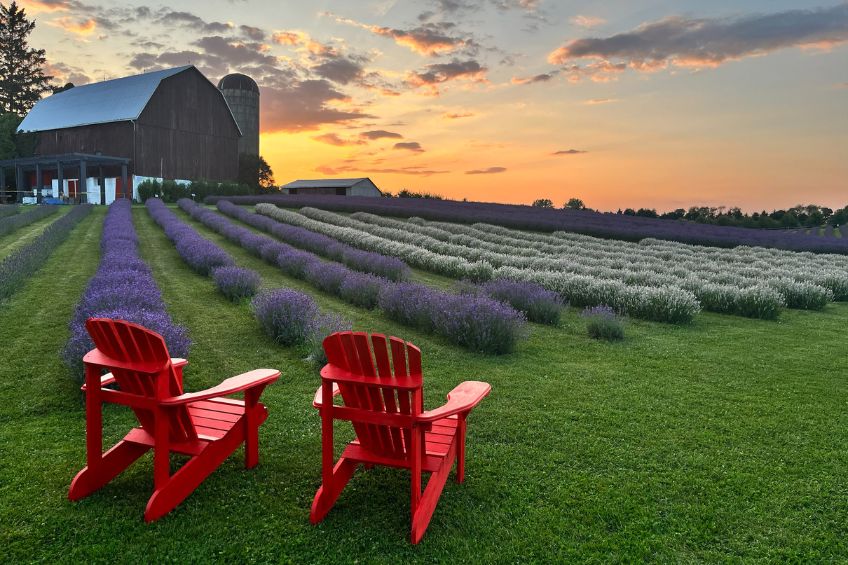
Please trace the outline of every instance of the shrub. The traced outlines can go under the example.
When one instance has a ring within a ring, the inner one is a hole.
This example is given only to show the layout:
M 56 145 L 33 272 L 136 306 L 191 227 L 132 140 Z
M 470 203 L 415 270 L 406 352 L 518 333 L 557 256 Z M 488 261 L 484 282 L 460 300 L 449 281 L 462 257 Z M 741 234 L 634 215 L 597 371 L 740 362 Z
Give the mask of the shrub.
M 233 265 L 234 261 L 228 253 L 212 242 L 203 238 L 198 235 L 197 237 L 187 237 L 175 242 L 175 246 L 177 251 L 188 265 L 202 275 L 209 275 L 214 269 L 219 267 Z
M 434 291 L 426 286 L 415 283 L 399 283 L 385 286 L 381 291 L 378 300 L 379 306 L 387 317 L 402 324 L 417 328 L 430 333 L 434 330 L 433 307 Z
M 284 250 L 280 252 L 277 257 L 276 262 L 283 272 L 293 277 L 300 279 L 305 278 L 305 274 L 307 267 L 319 260 L 311 254 L 288 246 L 284 246 Z
M 252 297 L 256 294 L 260 285 L 261 281 L 259 274 L 252 270 L 235 266 L 224 266 L 216 268 L 212 272 L 212 277 L 219 291 L 225 296 L 231 300 L 237 302 L 243 299 Z
M 296 290 L 281 288 L 260 293 L 254 298 L 251 304 L 252 309 L 264 331 L 277 342 L 283 345 L 298 345 L 305 344 L 314 330 L 315 321 L 319 313 L 318 307 L 312 298 L 305 294 Z
M 338 294 L 342 282 L 350 271 L 340 264 L 320 261 L 316 261 L 306 267 L 305 272 L 305 279 L 317 288 L 325 292 L 333 294 Z
M 584 309 L 581 315 L 586 319 L 586 326 L 589 336 L 595 339 L 601 339 L 611 341 L 622 340 L 624 337 L 624 326 L 622 320 L 618 317 L 613 309 L 608 306 L 602 305 Z
M 506 304 L 488 297 L 470 294 L 456 295 L 443 293 L 430 302 L 433 313 L 436 332 L 452 342 L 477 352 L 493 354 L 505 354 L 511 352 L 519 340 L 526 336 L 526 319 L 524 315 Z
M 320 368 L 327 363 L 327 359 L 326 354 L 323 348 L 323 341 L 330 334 L 343 331 L 350 331 L 352 328 L 350 321 L 336 314 L 319 315 L 313 322 L 309 334 L 307 343 L 308 347 L 308 361 L 318 368 Z
M 545 289 L 539 285 L 531 282 L 514 281 L 499 279 L 482 285 L 483 291 L 491 297 L 502 302 L 509 304 L 518 311 L 525 313 L 529 321 L 544 324 L 555 325 L 559 323 L 563 306 L 563 302 L 557 293 Z
M 737 302 L 737 314 L 742 316 L 765 319 L 776 319 L 784 305 L 784 300 L 779 292 L 771 288 L 764 286 L 755 286 L 740 290 Z
M 340 297 L 347 302 L 356 306 L 368 309 L 372 309 L 376 307 L 379 301 L 379 296 L 381 288 L 388 283 L 386 280 L 366 273 L 359 273 L 358 272 L 348 274 L 341 283 L 339 290 Z

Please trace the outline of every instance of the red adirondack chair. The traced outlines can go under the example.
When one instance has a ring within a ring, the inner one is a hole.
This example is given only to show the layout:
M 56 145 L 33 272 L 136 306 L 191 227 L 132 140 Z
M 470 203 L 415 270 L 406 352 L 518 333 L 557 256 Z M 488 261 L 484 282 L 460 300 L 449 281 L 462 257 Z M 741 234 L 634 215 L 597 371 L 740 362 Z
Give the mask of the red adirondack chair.
M 105 485 L 151 448 L 154 452 L 154 492 L 146 507 L 145 520 L 149 522 L 164 516 L 181 502 L 241 444 L 245 442 L 245 467 L 251 468 L 258 464 L 258 428 L 267 419 L 267 409 L 258 400 L 264 388 L 279 377 L 279 370 L 258 369 L 225 380 L 213 388 L 193 393 L 183 393 L 182 372 L 187 360 L 170 357 L 164 340 L 160 335 L 141 326 L 121 320 L 91 318 L 85 324 L 97 348 L 85 355 L 86 429 L 87 464 L 72 481 L 69 493 L 70 500 L 82 499 Z M 102 452 L 102 402 L 112 402 L 130 407 L 141 424 L 105 453 Z M 169 455 L 171 451 L 192 456 L 175 474 L 170 473 Z M 245 400 L 222 398 L 243 391 Z M 118 391 L 102 387 L 117 383 Z
M 362 332 L 339 332 L 329 336 L 322 342 L 329 361 L 321 371 L 322 384 L 316 393 L 313 405 L 320 410 L 322 421 L 322 484 L 315 496 L 310 517 L 313 525 L 323 520 L 360 463 L 366 466 L 380 465 L 411 469 L 411 540 L 415 545 L 420 541 L 429 523 L 454 461 L 458 459 L 456 481 L 464 482 L 466 419 L 470 411 L 489 394 L 491 387 L 485 382 L 465 381 L 448 394 L 448 402 L 439 409 L 423 411 L 423 384 L 420 349 L 395 337 L 390 337 L 391 362 L 388 353 L 386 336 L 377 334 L 368 335 Z M 358 437 L 345 448 L 340 459 L 334 464 L 333 419 L 350 420 Z M 422 476 L 424 472 L 432 473 L 422 495 Z M 341 393 L 343 405 L 334 405 L 333 398 Z

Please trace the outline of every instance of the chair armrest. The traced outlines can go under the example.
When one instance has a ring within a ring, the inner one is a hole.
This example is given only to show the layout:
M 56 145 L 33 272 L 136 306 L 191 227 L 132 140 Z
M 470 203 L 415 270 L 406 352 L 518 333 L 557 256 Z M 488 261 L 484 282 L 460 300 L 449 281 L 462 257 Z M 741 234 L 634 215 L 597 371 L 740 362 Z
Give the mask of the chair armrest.
M 163 399 L 159 404 L 166 405 L 180 405 L 216 397 L 225 396 L 246 390 L 258 386 L 264 386 L 278 379 L 281 373 L 274 369 L 257 369 L 234 377 L 226 379 L 217 386 L 205 390 L 192 393 L 187 393 L 174 397 Z
M 437 420 L 453 415 L 468 412 L 482 401 L 491 392 L 491 387 L 488 383 L 476 381 L 465 381 L 453 389 L 447 396 L 448 402 L 436 409 L 424 412 L 420 415 L 416 417 L 416 423 L 431 423 Z
M 316 392 L 314 397 L 313 404 L 314 408 L 321 408 L 323 401 L 323 387 L 319 387 Z M 333 383 L 333 397 L 339 395 L 341 391 L 337 383 Z
M 108 373 L 100 377 L 100 388 L 107 386 L 116 382 L 116 380 L 112 373 Z M 84 384 L 80 387 L 82 391 L 86 391 L 88 386 Z
M 188 360 L 181 358 L 171 358 L 172 365 L 175 369 L 179 368 L 183 368 L 185 366 L 189 364 Z

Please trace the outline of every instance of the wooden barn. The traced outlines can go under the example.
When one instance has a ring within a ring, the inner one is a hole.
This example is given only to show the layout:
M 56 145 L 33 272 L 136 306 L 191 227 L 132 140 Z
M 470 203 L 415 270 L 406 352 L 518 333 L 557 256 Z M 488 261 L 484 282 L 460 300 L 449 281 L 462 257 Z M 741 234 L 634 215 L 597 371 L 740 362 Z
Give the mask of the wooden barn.
M 303 179 L 294 181 L 282 186 L 282 190 L 289 194 L 313 194 L 328 195 L 381 197 L 382 193 L 370 178 L 344 178 L 342 179 Z
M 148 178 L 180 180 L 198 180 L 233 181 L 238 177 L 238 144 L 242 133 L 221 91 L 193 66 L 184 66 L 81 86 L 47 97 L 36 104 L 20 125 L 19 132 L 29 132 L 37 136 L 35 153 L 33 157 L 0 163 L 14 168 L 16 188 L 23 193 L 107 203 L 115 198 L 134 196 L 139 183 Z

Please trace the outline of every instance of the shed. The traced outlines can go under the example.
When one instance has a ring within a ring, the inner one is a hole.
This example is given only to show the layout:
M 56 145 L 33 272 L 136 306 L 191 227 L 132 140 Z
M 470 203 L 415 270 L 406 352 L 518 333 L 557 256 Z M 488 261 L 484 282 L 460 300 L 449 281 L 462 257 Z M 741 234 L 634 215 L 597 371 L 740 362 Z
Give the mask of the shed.
M 294 181 L 282 186 L 282 189 L 290 194 L 314 194 L 348 196 L 355 196 L 378 197 L 382 196 L 380 189 L 372 182 L 370 178 L 344 178 L 340 179 L 303 179 Z

